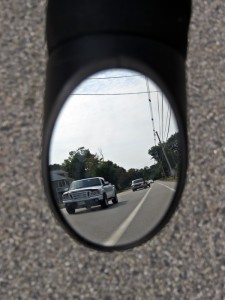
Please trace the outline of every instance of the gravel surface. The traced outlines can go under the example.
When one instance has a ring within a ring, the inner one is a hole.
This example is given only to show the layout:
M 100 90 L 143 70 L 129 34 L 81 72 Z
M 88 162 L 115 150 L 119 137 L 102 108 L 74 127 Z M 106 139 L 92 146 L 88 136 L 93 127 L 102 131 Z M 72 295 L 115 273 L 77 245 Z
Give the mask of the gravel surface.
M 225 0 L 193 0 L 193 12 L 189 38 L 189 48 L 187 65 L 189 129 L 189 147 L 190 157 L 187 183 L 179 209 L 166 228 L 156 237 L 141 247 L 125 252 L 107 254 L 88 249 L 73 242 L 55 221 L 47 205 L 40 174 L 42 115 L 46 57 L 44 37 L 45 15 L 45 1 L 1 0 L 0 5 L 1 42 L 0 61 L 0 107 L 1 130 L 0 135 L 0 149 L 1 153 L 0 172 L 1 213 L 0 218 L 1 233 L 0 238 L 0 295 L 1 300 L 20 299 L 126 299 L 189 299 L 225 299 L 225 221 L 225 125 Z

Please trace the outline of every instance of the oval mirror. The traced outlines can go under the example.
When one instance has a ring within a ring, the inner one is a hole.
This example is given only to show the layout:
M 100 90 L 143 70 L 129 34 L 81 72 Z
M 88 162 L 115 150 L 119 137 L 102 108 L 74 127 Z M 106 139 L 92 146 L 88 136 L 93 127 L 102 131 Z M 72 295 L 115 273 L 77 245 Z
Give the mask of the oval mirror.
M 54 200 L 66 225 L 70 227 L 79 240 L 83 239 L 85 243 L 107 249 L 125 249 L 139 244 L 155 234 L 167 222 L 169 212 L 175 209 L 177 202 L 175 195 L 180 182 L 182 161 L 180 132 L 174 110 L 162 90 L 151 79 L 140 73 L 127 69 L 109 69 L 94 74 L 87 78 L 78 86 L 74 89 L 64 104 L 55 122 L 51 138 L 49 152 L 49 176 Z

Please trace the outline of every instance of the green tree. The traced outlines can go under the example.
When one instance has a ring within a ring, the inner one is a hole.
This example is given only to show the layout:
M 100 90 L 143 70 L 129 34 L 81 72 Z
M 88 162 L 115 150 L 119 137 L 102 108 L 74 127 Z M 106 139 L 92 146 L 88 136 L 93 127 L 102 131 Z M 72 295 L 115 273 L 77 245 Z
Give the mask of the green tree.
M 59 164 L 52 164 L 54 165 L 49 165 L 49 170 L 51 171 L 56 170 L 60 170 L 61 169 L 61 165 Z
M 97 154 L 91 154 L 89 150 L 84 148 L 85 147 L 81 147 L 74 151 L 69 152 L 69 156 L 67 160 L 66 158 L 62 164 L 62 169 L 68 172 L 69 177 L 76 179 L 74 180 L 90 177 L 96 176 L 96 170 L 99 160 Z
M 162 176 L 160 177 L 166 176 L 170 176 L 170 169 L 164 154 L 162 150 L 162 146 L 163 147 L 168 159 L 171 166 L 175 171 L 177 173 L 179 169 L 181 156 L 179 138 L 179 133 L 174 133 L 176 134 L 171 135 L 169 139 L 165 142 L 152 147 L 149 149 L 148 154 L 152 156 L 156 161 L 157 163 L 154 168 L 154 176 Z

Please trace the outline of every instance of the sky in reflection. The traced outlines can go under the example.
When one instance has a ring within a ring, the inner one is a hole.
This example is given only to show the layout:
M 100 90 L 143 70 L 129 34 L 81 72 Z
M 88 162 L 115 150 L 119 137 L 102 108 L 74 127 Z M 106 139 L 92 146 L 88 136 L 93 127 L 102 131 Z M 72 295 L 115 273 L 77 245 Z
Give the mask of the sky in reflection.
M 155 145 L 153 131 L 151 116 L 146 84 L 146 77 L 139 73 L 133 71 L 122 69 L 112 69 L 94 74 L 75 89 L 65 103 L 58 117 L 52 136 L 50 148 L 50 164 L 57 163 L 62 163 L 69 155 L 69 151 L 74 151 L 83 146 L 91 151 L 91 153 L 103 154 L 105 160 L 110 160 L 126 169 L 133 168 L 141 168 L 152 165 L 153 161 L 147 151 Z M 166 138 L 177 131 L 176 121 L 172 112 L 170 120 L 169 118 L 171 109 L 165 97 L 154 83 L 148 79 L 154 120 L 156 130 L 162 140 L 166 141 Z

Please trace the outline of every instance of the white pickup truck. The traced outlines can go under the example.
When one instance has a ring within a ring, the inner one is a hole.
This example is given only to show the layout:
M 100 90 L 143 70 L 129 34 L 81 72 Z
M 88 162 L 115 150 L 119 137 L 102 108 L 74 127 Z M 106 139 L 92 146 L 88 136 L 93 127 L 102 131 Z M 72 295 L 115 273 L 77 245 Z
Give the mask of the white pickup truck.
M 70 186 L 69 190 L 62 195 L 62 200 L 68 213 L 70 214 L 74 214 L 76 209 L 81 208 L 90 208 L 93 206 L 101 205 L 102 209 L 108 207 L 108 201 L 111 200 L 114 204 L 118 203 L 118 200 L 116 191 L 115 186 L 110 183 L 106 181 L 101 177 L 92 177 L 94 178 L 80 179 L 82 180 L 73 181 Z

